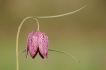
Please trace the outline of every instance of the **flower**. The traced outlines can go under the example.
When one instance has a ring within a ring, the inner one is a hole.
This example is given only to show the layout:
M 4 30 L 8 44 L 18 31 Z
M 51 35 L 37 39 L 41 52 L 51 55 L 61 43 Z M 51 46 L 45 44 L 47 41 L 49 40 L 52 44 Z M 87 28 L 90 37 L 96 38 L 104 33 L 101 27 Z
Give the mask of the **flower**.
M 30 54 L 33 59 L 34 59 L 38 52 L 42 58 L 43 58 L 47 57 L 48 53 L 48 36 L 44 33 L 40 31 L 31 31 L 28 36 L 27 40 L 26 49 L 26 59 L 28 56 L 28 50 Z

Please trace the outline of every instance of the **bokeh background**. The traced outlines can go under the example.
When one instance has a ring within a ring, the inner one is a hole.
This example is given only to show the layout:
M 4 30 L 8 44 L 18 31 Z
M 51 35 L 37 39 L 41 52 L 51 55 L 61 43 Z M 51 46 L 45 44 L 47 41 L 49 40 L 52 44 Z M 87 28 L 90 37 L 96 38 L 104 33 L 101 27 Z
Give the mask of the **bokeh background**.
M 49 48 L 51 49 L 55 49 L 64 51 L 69 53 L 76 57 L 76 58 L 80 60 L 81 63 L 79 63 L 72 58 L 66 55 L 60 53 L 54 52 L 49 51 L 48 58 L 46 59 L 42 59 L 39 55 L 34 59 L 32 59 L 29 54 L 29 56 L 26 60 L 25 55 L 25 53 L 22 53 L 19 57 L 20 70 L 106 70 L 106 4 L 105 6 L 106 1 L 104 0 L 0 0 L 0 70 L 14 70 L 16 69 L 15 46 L 16 35 L 18 27 L 23 19 L 29 16 L 50 16 L 57 15 L 73 11 L 78 9 L 84 6 L 84 5 L 88 5 L 87 7 L 78 12 L 71 15 L 66 16 L 57 18 L 45 19 L 38 19 L 40 24 L 40 30 L 46 33 L 49 37 Z M 20 35 L 19 42 L 19 51 L 21 51 L 25 49 L 26 43 L 26 39 L 28 34 L 31 30 L 35 30 L 37 29 L 37 25 L 35 21 L 36 20 L 30 19 L 25 22 L 25 23 L 22 28 Z

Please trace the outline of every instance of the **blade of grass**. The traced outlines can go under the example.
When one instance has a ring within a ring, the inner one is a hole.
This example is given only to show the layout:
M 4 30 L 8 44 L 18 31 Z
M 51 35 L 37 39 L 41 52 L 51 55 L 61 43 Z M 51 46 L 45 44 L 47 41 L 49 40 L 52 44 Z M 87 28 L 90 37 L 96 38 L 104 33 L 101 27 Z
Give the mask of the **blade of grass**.
M 80 63 L 80 61 L 72 55 L 66 52 L 58 50 L 49 49 L 49 51 L 53 51 L 65 54 L 72 57 L 73 58 Z

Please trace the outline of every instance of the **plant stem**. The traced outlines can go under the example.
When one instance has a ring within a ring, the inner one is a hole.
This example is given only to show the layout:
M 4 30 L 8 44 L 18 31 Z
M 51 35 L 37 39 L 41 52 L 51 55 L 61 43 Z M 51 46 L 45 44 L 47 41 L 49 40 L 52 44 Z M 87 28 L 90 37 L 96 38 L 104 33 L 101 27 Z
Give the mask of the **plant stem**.
M 72 55 L 66 52 L 58 50 L 48 49 L 49 51 L 53 51 L 62 53 L 72 57 L 73 58 L 80 63 L 80 61 Z
M 84 6 L 74 11 L 67 13 L 58 15 L 52 16 L 30 16 L 33 18 L 55 18 L 64 16 L 73 14 L 81 10 L 87 6 L 87 5 Z
M 19 64 L 18 51 L 18 47 L 19 35 L 21 28 L 23 24 L 27 19 L 31 18 L 33 17 L 28 17 L 23 20 L 18 28 L 16 39 L 16 70 L 19 70 Z M 39 23 L 37 19 L 36 18 L 32 18 L 35 19 L 37 21 L 38 29 L 37 29 L 39 32 Z

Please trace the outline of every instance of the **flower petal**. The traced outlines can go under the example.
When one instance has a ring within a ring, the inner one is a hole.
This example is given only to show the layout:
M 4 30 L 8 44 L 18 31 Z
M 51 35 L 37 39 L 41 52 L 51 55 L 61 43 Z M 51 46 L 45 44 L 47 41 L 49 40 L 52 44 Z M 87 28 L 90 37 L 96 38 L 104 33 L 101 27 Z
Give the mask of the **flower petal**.
M 43 58 L 47 57 L 48 53 L 48 36 L 44 33 L 40 31 L 38 33 L 38 39 L 39 51 L 40 56 Z
M 35 57 L 38 52 L 38 36 L 37 31 L 33 31 L 29 33 L 27 41 L 26 54 L 27 57 L 28 53 L 28 49 L 29 51 L 29 52 L 32 58 L 36 58 Z

